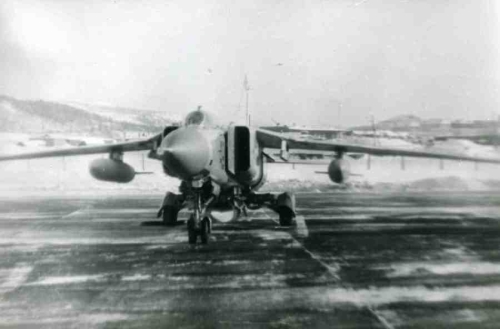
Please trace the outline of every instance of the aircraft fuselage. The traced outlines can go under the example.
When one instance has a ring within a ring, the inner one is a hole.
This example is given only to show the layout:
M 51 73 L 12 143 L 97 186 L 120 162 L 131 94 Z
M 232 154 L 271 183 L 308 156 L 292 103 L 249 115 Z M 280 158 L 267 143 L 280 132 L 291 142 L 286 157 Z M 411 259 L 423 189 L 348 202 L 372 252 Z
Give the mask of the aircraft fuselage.
M 244 190 L 255 190 L 263 184 L 265 178 L 262 151 L 259 145 L 254 131 L 245 126 L 192 124 L 186 124 L 172 131 L 165 136 L 157 150 L 157 155 L 163 164 L 164 172 L 168 175 L 189 183 L 198 180 L 208 178 L 222 190 L 238 187 Z

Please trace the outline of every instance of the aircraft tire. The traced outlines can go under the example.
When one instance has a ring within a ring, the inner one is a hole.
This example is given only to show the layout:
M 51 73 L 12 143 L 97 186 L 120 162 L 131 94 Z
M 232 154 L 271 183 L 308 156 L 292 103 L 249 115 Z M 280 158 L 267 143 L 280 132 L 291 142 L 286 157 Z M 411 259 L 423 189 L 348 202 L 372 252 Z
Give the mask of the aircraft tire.
M 279 219 L 280 226 L 284 226 L 287 227 L 292 225 L 293 223 L 293 216 L 288 215 L 280 214 Z
M 287 227 L 292 225 L 293 224 L 294 214 L 292 210 L 287 207 L 280 207 L 277 212 L 278 212 L 279 216 L 279 220 L 280 226 L 284 226 Z
M 197 232 L 193 229 L 188 229 L 188 240 L 189 244 L 196 244 L 197 240 Z
M 281 226 L 291 226 L 295 217 L 295 198 L 293 194 L 287 193 L 286 192 L 279 195 L 278 196 L 276 201 L 276 205 L 274 209 L 279 215 L 279 221 Z
M 208 218 L 204 218 L 201 223 L 200 232 L 200 236 L 201 244 L 207 244 L 208 242 L 210 231 L 210 221 Z
M 164 225 L 170 226 L 174 226 L 177 222 L 178 213 L 179 211 L 176 207 L 172 206 L 164 206 L 163 212 L 162 213 L 162 217 Z
M 188 234 L 188 240 L 189 244 L 196 244 L 197 240 L 197 233 L 193 231 L 189 231 Z
M 194 227 L 193 219 L 191 218 L 190 218 L 187 223 L 188 236 L 188 240 L 189 244 L 196 244 L 197 240 L 198 233 Z

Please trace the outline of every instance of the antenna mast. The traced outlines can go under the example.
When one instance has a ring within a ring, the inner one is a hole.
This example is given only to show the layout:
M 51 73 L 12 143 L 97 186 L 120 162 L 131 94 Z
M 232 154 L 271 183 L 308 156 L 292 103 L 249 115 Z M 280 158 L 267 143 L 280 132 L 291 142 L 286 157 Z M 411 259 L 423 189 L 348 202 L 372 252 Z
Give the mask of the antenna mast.
M 244 83 L 244 87 L 246 95 L 246 118 L 247 124 L 250 128 L 251 122 L 251 116 L 250 116 L 248 104 L 249 104 L 249 95 L 250 87 L 248 81 L 247 75 L 245 75 Z

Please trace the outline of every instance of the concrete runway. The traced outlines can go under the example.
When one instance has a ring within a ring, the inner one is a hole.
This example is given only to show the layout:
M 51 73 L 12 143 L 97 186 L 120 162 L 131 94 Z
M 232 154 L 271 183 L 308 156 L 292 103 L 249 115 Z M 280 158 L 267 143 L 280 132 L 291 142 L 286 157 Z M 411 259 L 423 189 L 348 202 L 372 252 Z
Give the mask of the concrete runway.
M 296 227 L 284 230 L 275 223 L 276 217 L 271 211 L 255 211 L 247 221 L 215 224 L 209 246 L 188 246 L 185 224 L 170 228 L 158 225 L 153 219 L 162 196 L 152 195 L 93 197 L 38 197 L 26 199 L 0 198 L 0 328 L 303 328 L 500 328 L 500 193 L 373 194 L 359 193 L 299 194 L 297 200 L 299 215 Z

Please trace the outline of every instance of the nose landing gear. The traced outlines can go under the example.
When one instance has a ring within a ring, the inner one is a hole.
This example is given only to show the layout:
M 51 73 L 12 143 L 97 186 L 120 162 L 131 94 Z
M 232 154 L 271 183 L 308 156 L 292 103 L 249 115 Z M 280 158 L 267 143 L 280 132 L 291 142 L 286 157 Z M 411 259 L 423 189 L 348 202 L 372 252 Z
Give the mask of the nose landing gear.
M 201 244 L 208 244 L 209 236 L 211 232 L 211 219 L 207 216 L 203 217 L 203 219 L 196 219 L 195 214 L 192 214 L 189 219 L 187 223 L 188 236 L 188 240 L 189 244 L 196 244 L 199 235 Z
M 187 221 L 188 239 L 189 244 L 196 244 L 198 236 L 200 237 L 200 242 L 207 245 L 211 231 L 211 220 L 208 214 L 207 209 L 214 199 L 213 195 L 205 202 L 203 202 L 203 198 L 204 192 L 202 189 L 194 189 L 193 212 Z

